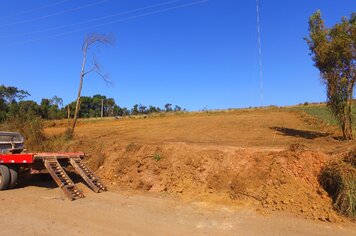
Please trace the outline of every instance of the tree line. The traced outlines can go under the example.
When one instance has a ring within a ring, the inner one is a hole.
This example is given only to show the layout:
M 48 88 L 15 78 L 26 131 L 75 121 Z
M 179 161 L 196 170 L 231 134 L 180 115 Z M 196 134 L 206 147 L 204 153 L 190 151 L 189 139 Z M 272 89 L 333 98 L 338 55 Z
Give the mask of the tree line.
M 25 98 L 31 95 L 27 91 L 11 86 L 0 85 L 0 122 L 4 122 L 6 119 L 18 116 L 20 114 L 24 116 L 28 115 L 30 117 L 35 116 L 50 120 L 58 119 L 73 118 L 76 106 L 76 100 L 66 105 L 63 105 L 63 99 L 59 97 L 55 96 L 52 98 L 43 98 L 40 103 L 30 100 L 25 100 Z M 80 108 L 77 116 L 81 118 L 104 117 L 116 117 L 167 112 L 178 112 L 184 110 L 186 110 L 177 105 L 173 106 L 172 104 L 168 103 L 162 108 L 150 105 L 148 106 L 140 104 L 135 104 L 131 109 L 117 105 L 114 99 L 98 94 L 93 96 L 82 96 L 80 100 Z

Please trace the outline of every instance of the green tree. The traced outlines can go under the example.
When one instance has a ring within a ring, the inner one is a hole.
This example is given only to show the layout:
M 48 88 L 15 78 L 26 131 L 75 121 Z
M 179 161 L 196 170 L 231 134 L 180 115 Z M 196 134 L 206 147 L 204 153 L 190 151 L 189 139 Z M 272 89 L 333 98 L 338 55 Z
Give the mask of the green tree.
M 18 115 L 25 116 L 38 116 L 38 118 L 41 114 L 41 109 L 39 105 L 34 101 L 28 100 L 30 101 L 20 101 L 17 106 L 17 109 L 14 109 L 12 112 L 12 116 Z
M 17 88 L 18 87 L 13 87 L 11 86 L 7 87 L 3 85 L 1 85 L 0 88 L 0 99 L 10 104 L 17 99 L 20 100 L 21 100 L 30 95 L 28 92 Z
M 175 104 L 174 111 L 177 112 L 178 112 L 182 110 L 182 108 L 180 106 L 176 105 Z
M 168 103 L 164 105 L 166 113 L 167 112 L 173 111 L 172 106 L 172 104 Z
M 122 116 L 129 116 L 130 114 L 130 110 L 125 107 L 123 108 L 122 109 Z
M 140 114 L 139 113 L 138 106 L 140 105 L 136 104 L 135 104 L 131 110 L 131 114 L 134 115 Z
M 148 113 L 154 113 L 158 112 L 158 109 L 160 108 L 155 107 L 151 105 L 150 105 L 148 109 Z
M 139 113 L 142 114 L 146 114 L 147 112 L 146 108 L 147 110 L 147 107 L 141 104 L 139 106 Z
M 103 104 L 106 100 L 107 99 L 106 96 L 105 96 L 98 94 L 93 96 L 92 101 L 91 107 L 94 111 L 94 113 L 93 113 L 95 117 L 100 117 L 101 115 L 101 110 L 102 102 Z M 104 110 L 106 109 L 104 108 L 103 108 Z
M 80 99 L 80 109 L 78 115 L 78 117 L 87 118 L 91 117 L 95 117 L 99 115 L 99 113 L 96 113 L 94 108 L 97 107 L 98 109 L 98 104 L 93 104 L 93 98 L 85 96 L 82 96 Z
M 356 15 L 354 12 L 349 20 L 344 16 L 340 23 L 335 24 L 332 28 L 327 28 L 321 16 L 321 12 L 317 10 L 309 19 L 309 36 L 306 40 L 310 49 L 312 58 L 316 66 L 319 70 L 322 78 L 326 86 L 327 96 L 327 104 L 333 114 L 336 118 L 342 129 L 343 137 L 347 140 L 353 139 L 352 126 L 352 112 L 351 114 L 353 93 L 356 79 L 356 71 L 355 67 L 356 61 Z
M 52 119 L 50 120 L 57 119 L 61 119 L 65 117 L 65 113 L 64 115 L 56 104 L 53 105 L 51 105 L 48 111 L 48 119 Z
M 57 96 L 54 96 L 50 101 L 51 105 L 57 105 L 58 107 L 58 108 L 63 106 L 63 99 Z
M 107 98 L 104 102 L 104 116 L 114 116 L 114 108 L 116 104 L 115 105 L 115 100 L 112 98 Z
M 1 122 L 5 121 L 8 117 L 11 110 L 11 114 L 15 114 L 14 111 L 17 107 L 17 100 L 21 100 L 30 95 L 28 92 L 17 88 L 17 87 L 0 85 L 0 122 Z
M 44 119 L 48 119 L 48 114 L 51 107 L 50 102 L 50 100 L 48 99 L 43 98 L 41 101 L 40 105 L 41 117 Z

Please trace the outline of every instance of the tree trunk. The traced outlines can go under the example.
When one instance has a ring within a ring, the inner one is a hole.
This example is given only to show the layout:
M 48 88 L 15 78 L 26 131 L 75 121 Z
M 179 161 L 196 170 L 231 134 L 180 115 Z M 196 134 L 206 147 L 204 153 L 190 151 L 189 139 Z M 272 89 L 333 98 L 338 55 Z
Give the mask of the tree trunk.
M 352 124 L 352 115 L 351 111 L 352 105 L 352 92 L 351 95 L 350 94 L 345 108 L 345 112 L 343 121 L 344 123 L 342 127 L 343 129 L 343 136 L 345 140 L 351 140 L 353 139 Z
M 83 47 L 83 59 L 81 71 L 80 76 L 80 80 L 78 92 L 76 103 L 76 105 L 74 115 L 74 120 L 71 132 L 73 134 L 74 132 L 78 117 L 78 115 L 80 107 L 80 100 L 83 83 L 83 81 L 85 74 L 86 55 L 88 45 L 86 43 Z
M 79 110 L 80 108 L 80 100 L 82 88 L 83 80 L 83 76 L 81 75 L 80 79 L 80 83 L 79 87 L 78 92 L 76 103 L 75 111 L 74 116 L 74 120 L 72 128 L 72 133 L 74 133 L 74 130 L 77 122 Z

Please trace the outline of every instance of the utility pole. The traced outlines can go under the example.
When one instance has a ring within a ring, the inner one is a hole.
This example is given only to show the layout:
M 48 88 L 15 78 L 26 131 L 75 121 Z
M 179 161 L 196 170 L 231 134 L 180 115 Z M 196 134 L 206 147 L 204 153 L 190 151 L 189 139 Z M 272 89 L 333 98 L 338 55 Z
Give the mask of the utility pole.
M 262 57 L 261 42 L 261 38 L 260 21 L 260 15 L 259 4 L 259 0 L 256 0 L 256 8 L 257 24 L 257 28 L 258 44 L 259 62 L 259 68 L 260 86 L 260 93 L 261 107 L 263 107 L 263 85 L 262 68 Z
M 102 99 L 101 104 L 101 118 L 103 118 L 103 111 L 104 99 Z
M 70 115 L 70 107 L 68 103 L 67 110 L 67 123 L 69 129 Z

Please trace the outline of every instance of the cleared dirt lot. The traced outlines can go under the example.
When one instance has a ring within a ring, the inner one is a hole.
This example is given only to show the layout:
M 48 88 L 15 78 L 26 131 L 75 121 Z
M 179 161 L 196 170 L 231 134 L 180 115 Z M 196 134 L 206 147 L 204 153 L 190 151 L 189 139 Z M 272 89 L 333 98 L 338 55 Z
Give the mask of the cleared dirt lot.
M 263 216 L 248 210 L 233 210 L 224 206 L 214 207 L 200 203 L 184 203 L 176 199 L 154 196 L 109 192 L 98 194 L 92 193 L 79 183 L 80 188 L 85 189 L 86 198 L 73 202 L 64 199 L 61 194 L 55 186 L 23 187 L 1 193 L 2 211 L 2 219 L 0 223 L 1 235 L 110 235 L 352 235 L 356 229 L 349 226 L 318 223 L 296 218 L 288 215 L 282 214 Z M 42 185 L 34 180 L 31 184 Z
M 189 144 L 216 145 L 254 148 L 263 149 L 283 149 L 296 142 L 302 142 L 312 146 L 315 151 L 321 150 L 335 148 L 343 144 L 327 133 L 334 134 L 335 127 L 326 127 L 317 120 L 299 113 L 289 111 L 285 109 L 268 109 L 248 110 L 239 110 L 212 112 L 173 114 L 162 116 L 126 118 L 116 120 L 112 119 L 108 120 L 88 120 L 80 122 L 77 131 L 77 137 L 89 140 L 100 138 L 100 141 L 110 144 L 113 142 L 122 144 L 129 143 L 158 144 L 173 142 L 174 143 L 181 142 Z M 46 129 L 46 134 L 57 134 L 64 131 L 66 122 L 58 123 L 52 122 L 51 128 Z
M 94 120 L 80 121 L 74 140 L 60 145 L 59 151 L 85 151 L 88 155 L 86 161 L 104 180 L 112 192 L 95 195 L 87 191 L 87 198 L 74 202 L 60 200 L 60 191 L 54 186 L 28 187 L 34 184 L 32 180 L 18 189 L 1 193 L 2 199 L 10 204 L 5 205 L 6 215 L 15 212 L 15 222 L 23 219 L 22 227 L 15 229 L 7 226 L 14 223 L 6 221 L 2 223 L 9 234 L 30 232 L 34 235 L 48 234 L 48 228 L 53 233 L 69 231 L 71 235 L 103 234 L 116 235 L 120 233 L 130 235 L 184 235 L 188 234 L 235 235 L 239 233 L 245 235 L 352 235 L 355 231 L 354 223 L 337 214 L 332 208 L 331 200 L 318 183 L 318 174 L 322 166 L 328 161 L 354 147 L 353 143 L 338 141 L 335 127 L 329 127 L 310 117 L 283 109 L 264 109 L 201 113 L 190 113 L 152 117 L 141 117 L 113 120 Z M 49 135 L 55 135 L 64 131 L 66 122 L 49 122 L 45 131 Z

